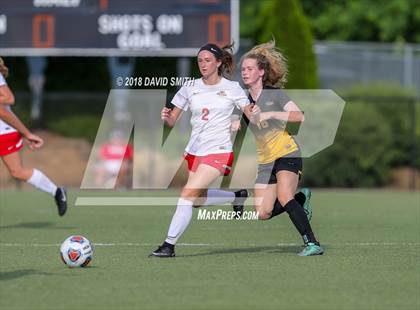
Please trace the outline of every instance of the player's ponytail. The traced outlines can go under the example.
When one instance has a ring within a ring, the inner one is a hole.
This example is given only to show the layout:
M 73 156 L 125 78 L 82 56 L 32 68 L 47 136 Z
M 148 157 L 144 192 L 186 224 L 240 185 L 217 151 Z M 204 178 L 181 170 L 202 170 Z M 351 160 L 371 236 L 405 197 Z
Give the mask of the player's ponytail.
M 219 76 L 223 76 L 227 78 L 231 78 L 232 75 L 235 67 L 233 57 L 233 49 L 234 43 L 228 45 L 226 45 L 221 48 L 222 54 L 220 59 L 221 63 L 221 64 L 218 69 L 218 72 Z
M 4 63 L 3 59 L 0 56 L 0 73 L 4 76 L 2 77 L 7 78 L 9 74 L 9 70 L 8 69 Z
M 254 47 L 242 57 L 241 62 L 245 59 L 249 58 L 256 59 L 258 68 L 260 69 L 264 69 L 265 72 L 263 78 L 263 85 L 268 85 L 273 86 L 284 87 L 284 85 L 287 81 L 287 76 L 288 72 L 286 59 L 279 49 L 275 46 L 275 42 L 273 39 L 272 41 L 258 45 Z

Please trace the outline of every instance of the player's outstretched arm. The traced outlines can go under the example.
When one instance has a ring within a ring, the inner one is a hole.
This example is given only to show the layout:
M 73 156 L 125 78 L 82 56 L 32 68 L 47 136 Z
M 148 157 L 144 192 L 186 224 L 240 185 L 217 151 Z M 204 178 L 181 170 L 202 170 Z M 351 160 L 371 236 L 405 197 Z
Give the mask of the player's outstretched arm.
M 44 143 L 43 139 L 36 135 L 30 132 L 28 128 L 24 125 L 14 113 L 7 109 L 6 108 L 4 104 L 0 104 L 0 119 L 16 129 L 29 143 L 29 145 L 31 149 L 35 149 L 40 148 L 43 144 Z
M 266 112 L 262 112 L 260 118 L 261 116 L 261 121 L 264 121 L 269 119 L 273 119 L 295 123 L 300 123 L 304 122 L 304 114 L 299 108 L 293 101 L 289 101 L 284 107 L 284 112 L 274 111 Z
M 0 119 L 1 119 L 8 124 L 14 128 L 24 136 L 26 137 L 30 132 L 26 127 L 13 112 L 6 108 L 5 104 L 0 104 Z

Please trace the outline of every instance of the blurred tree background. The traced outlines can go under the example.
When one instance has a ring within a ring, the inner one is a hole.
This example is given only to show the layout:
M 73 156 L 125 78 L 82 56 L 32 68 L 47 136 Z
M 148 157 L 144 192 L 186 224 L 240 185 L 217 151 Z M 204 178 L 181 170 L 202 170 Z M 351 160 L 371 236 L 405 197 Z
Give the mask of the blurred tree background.
M 299 1 L 295 0 L 283 0 L 281 1 L 263 1 L 260 11 L 256 20 L 256 42 L 266 42 L 274 38 L 278 47 L 282 50 L 288 61 L 289 72 L 288 81 L 285 88 L 296 89 L 314 89 L 319 87 L 316 60 L 313 50 L 313 39 L 308 21 L 304 15 Z
M 356 1 L 336 0 L 315 1 L 309 0 L 301 0 L 303 9 L 311 24 L 314 35 L 318 40 L 359 41 L 382 42 L 403 42 L 420 43 L 420 1 L 416 0 L 360 0 Z

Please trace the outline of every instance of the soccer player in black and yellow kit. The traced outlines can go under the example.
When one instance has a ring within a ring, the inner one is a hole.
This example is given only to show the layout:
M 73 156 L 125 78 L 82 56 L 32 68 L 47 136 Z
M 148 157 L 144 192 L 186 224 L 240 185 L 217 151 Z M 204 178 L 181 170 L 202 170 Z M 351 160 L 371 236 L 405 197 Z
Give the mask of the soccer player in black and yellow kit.
M 259 122 L 255 124 L 250 123 L 249 126 L 256 138 L 258 157 L 258 172 L 254 192 L 254 204 L 260 219 L 268 219 L 285 211 L 302 237 L 305 245 L 304 249 L 298 254 L 302 256 L 321 255 L 324 251 L 316 239 L 304 209 L 295 196 L 302 169 L 302 161 L 299 146 L 286 129 L 287 122 L 294 122 L 299 123 L 304 121 L 304 114 L 292 100 L 280 89 L 286 81 L 287 73 L 287 67 L 285 59 L 279 50 L 275 46 L 274 41 L 256 46 L 244 55 L 241 62 L 241 75 L 244 83 L 249 91 L 249 101 L 255 105 L 252 109 L 253 117 L 259 118 Z

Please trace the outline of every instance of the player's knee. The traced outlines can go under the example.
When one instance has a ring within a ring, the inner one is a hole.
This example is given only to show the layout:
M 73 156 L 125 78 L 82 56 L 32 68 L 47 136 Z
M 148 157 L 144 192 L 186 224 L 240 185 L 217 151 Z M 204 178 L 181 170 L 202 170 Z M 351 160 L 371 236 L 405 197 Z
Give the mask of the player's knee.
M 255 212 L 259 213 L 258 214 L 258 219 L 261 220 L 265 220 L 269 219 L 271 215 L 271 211 L 267 211 L 267 208 L 262 204 L 255 204 L 255 208 L 254 206 Z
M 206 201 L 206 197 L 200 197 L 202 196 L 198 197 L 193 201 L 193 207 L 196 208 L 203 207 L 201 206 L 205 205 Z
M 258 219 L 261 220 L 266 220 L 270 219 L 271 215 L 271 212 L 269 212 L 264 210 L 262 211 L 257 211 L 258 215 Z
M 281 194 L 283 195 L 279 195 L 278 198 L 279 201 L 282 206 L 286 206 L 286 205 L 289 201 L 293 199 L 293 196 L 292 196 L 288 194 Z
M 196 189 L 186 188 L 184 188 L 181 193 L 181 197 L 183 198 L 191 201 L 194 202 L 196 201 L 199 196 L 200 198 L 200 191 Z

